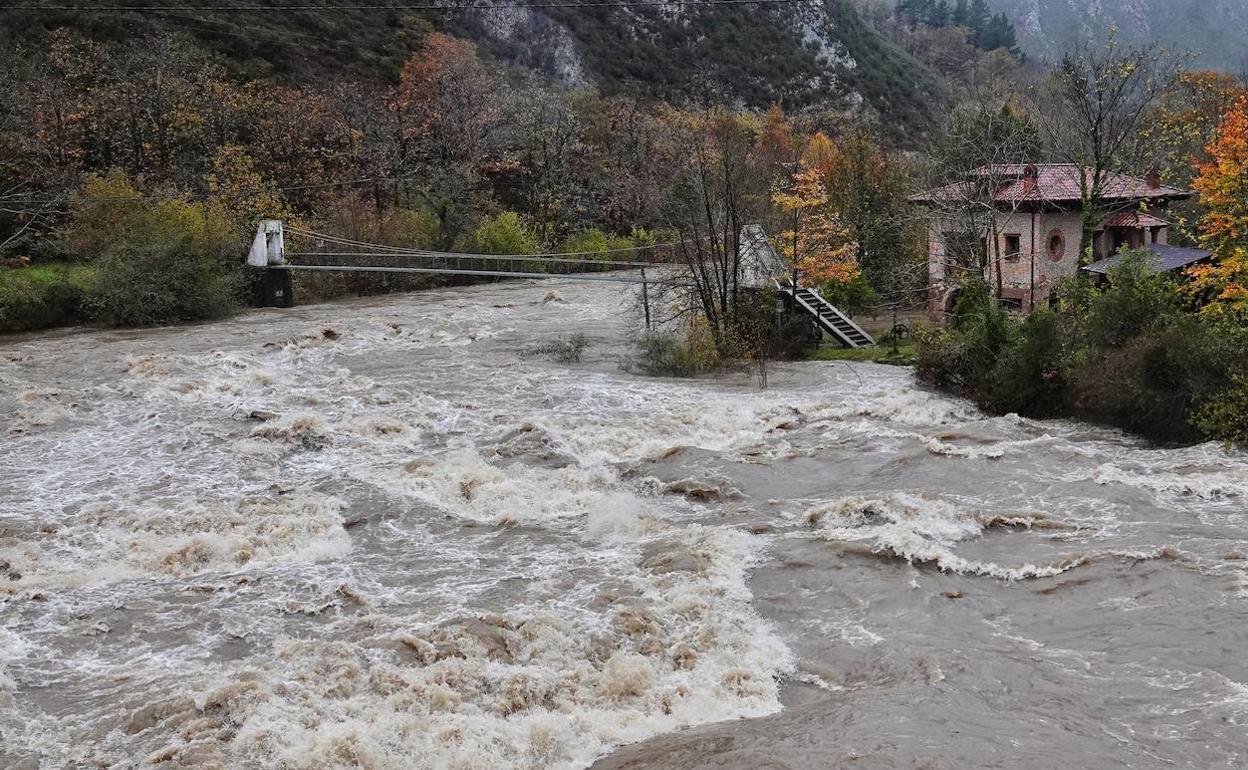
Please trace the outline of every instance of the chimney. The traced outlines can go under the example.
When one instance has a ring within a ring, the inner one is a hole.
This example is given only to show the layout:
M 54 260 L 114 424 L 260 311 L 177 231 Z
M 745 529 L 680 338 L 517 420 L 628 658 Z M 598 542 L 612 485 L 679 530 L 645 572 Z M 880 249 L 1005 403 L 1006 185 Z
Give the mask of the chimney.
M 1023 189 L 1024 195 L 1028 195 L 1032 193 L 1037 189 L 1038 183 L 1038 167 L 1033 163 L 1029 163 L 1024 167 L 1023 176 Z
M 1160 189 L 1161 185 L 1161 174 L 1160 169 L 1156 166 L 1154 166 L 1149 169 L 1146 177 L 1148 188 L 1155 191 Z

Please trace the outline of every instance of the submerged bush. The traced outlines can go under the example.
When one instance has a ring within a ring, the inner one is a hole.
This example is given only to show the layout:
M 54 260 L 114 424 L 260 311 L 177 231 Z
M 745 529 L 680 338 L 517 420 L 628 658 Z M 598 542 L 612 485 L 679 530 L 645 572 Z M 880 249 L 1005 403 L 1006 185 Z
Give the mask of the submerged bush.
M 533 348 L 523 354 L 527 356 L 540 355 L 548 355 L 558 362 L 567 364 L 580 363 L 583 354 L 589 343 L 587 337 L 579 332 Z
M 1003 346 L 985 384 L 982 400 L 995 411 L 1023 413 L 1038 417 L 1056 416 L 1062 412 L 1065 392 L 1065 375 L 1063 369 L 1063 332 L 1059 318 L 1053 311 L 1042 309 L 1034 312 L 1027 317 Z
M 1248 375 L 1236 375 L 1230 387 L 1223 390 L 1203 405 L 1196 415 L 1194 421 L 1195 425 L 1205 437 L 1238 445 L 1248 448 Z
M 725 360 L 718 349 L 706 323 L 694 323 L 684 335 L 668 332 L 646 332 L 635 342 L 633 353 L 624 363 L 624 369 L 649 376 L 688 377 L 717 370 L 721 367 Z
M 931 332 L 924 332 L 919 337 L 920 347 L 915 369 L 921 381 L 968 396 L 978 396 L 987 383 L 1003 351 L 1016 333 L 1017 324 L 997 303 L 988 284 L 983 281 L 971 281 L 962 287 L 954 311 L 944 328 Z

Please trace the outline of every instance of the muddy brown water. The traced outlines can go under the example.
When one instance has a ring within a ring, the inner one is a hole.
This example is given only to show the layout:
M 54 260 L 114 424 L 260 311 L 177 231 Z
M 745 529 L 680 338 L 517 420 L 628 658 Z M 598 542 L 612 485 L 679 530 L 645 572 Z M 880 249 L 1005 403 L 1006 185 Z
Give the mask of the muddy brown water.
M 1248 617 L 1248 458 L 1213 445 L 1161 450 L 1101 427 L 986 416 L 966 403 L 917 388 L 908 369 L 833 363 L 775 364 L 761 393 L 747 374 L 692 381 L 643 378 L 619 369 L 632 335 L 627 295 L 611 284 L 501 284 L 247 314 L 225 322 L 154 331 L 57 333 L 0 340 L 0 767 L 733 768 L 1239 768 L 1248 764 Z M 560 363 L 545 347 L 579 330 L 590 342 L 580 363 Z

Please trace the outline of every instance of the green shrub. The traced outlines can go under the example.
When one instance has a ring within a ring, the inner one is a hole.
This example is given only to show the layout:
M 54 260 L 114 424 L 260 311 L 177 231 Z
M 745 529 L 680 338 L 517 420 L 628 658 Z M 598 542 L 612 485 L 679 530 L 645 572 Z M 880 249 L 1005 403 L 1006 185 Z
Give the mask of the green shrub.
M 1142 256 L 1134 253 L 1111 273 L 1109 282 L 1098 289 L 1082 279 L 1069 279 L 1060 288 L 1058 310 L 1038 309 L 1018 323 L 997 306 L 988 287 L 979 281 L 966 285 L 954 313 L 943 330 L 921 333 L 917 372 L 924 382 L 971 397 L 987 409 L 1036 417 L 1075 414 L 1167 442 L 1185 442 L 1208 438 L 1242 442 L 1246 417 L 1241 417 L 1248 363 L 1248 329 L 1183 312 L 1176 299 L 1175 283 L 1168 277 L 1151 275 Z
M 1139 335 L 1124 344 L 1096 351 L 1095 355 L 1085 356 L 1072 370 L 1073 391 L 1072 406 L 1076 412 L 1166 442 L 1183 442 L 1218 436 L 1209 419 L 1198 419 L 1205 405 L 1218 400 L 1224 392 L 1234 386 L 1235 377 L 1248 360 L 1248 344 L 1242 332 L 1184 313 L 1173 318 L 1169 325 Z
M 399 208 L 388 211 L 378 224 L 378 233 L 381 243 L 411 249 L 425 249 L 436 250 L 442 236 L 440 220 L 432 213 L 423 209 Z
M 568 252 L 594 254 L 609 252 L 622 249 L 630 249 L 635 245 L 631 239 L 625 237 L 610 235 L 598 229 L 589 229 L 572 234 L 563 242 L 561 251 Z M 621 255 L 604 254 L 604 257 L 628 259 L 628 254 Z
M 1180 314 L 1175 282 L 1165 274 L 1153 274 L 1148 266 L 1153 255 L 1145 251 L 1126 252 L 1121 262 L 1110 271 L 1107 286 L 1099 291 L 1085 292 L 1080 303 L 1071 309 L 1075 311 L 1077 326 L 1082 330 L 1081 343 L 1100 348 L 1106 348 L 1122 344 L 1144 332 L 1171 324 Z
M 249 235 L 236 231 L 230 212 L 217 205 L 169 199 L 150 202 L 133 200 L 139 194 L 123 173 L 115 171 L 104 176 L 90 175 L 72 201 L 70 223 L 63 233 L 65 242 L 81 261 L 91 263 L 95 269 L 86 291 L 84 306 L 91 318 L 112 326 L 143 326 L 209 319 L 228 314 L 239 307 L 243 287 L 242 260 Z
M 1065 378 L 1063 367 L 1063 343 L 1064 333 L 1058 315 L 1047 309 L 1041 309 L 1030 314 L 1019 326 L 1017 332 L 1003 348 L 985 383 L 981 401 L 995 411 L 1017 413 L 1035 417 L 1047 417 L 1061 414 L 1064 406 Z
M 540 250 L 540 244 L 536 235 L 515 212 L 503 212 L 495 216 L 484 219 L 471 234 L 469 244 L 472 251 L 484 254 L 511 254 L 526 255 L 537 254 Z
M 484 219 L 468 237 L 467 250 L 475 253 L 501 255 L 531 255 L 541 252 L 541 244 L 537 236 L 516 212 L 503 212 L 495 216 Z M 559 271 L 559 264 L 534 260 L 486 261 L 486 267 L 492 269 L 534 272 Z
M 829 281 L 820 288 L 821 294 L 831 303 L 851 315 L 860 315 L 870 310 L 878 305 L 880 299 L 878 294 L 868 281 L 865 276 L 860 273 L 854 279 L 847 281 Z
M 1193 421 L 1196 427 L 1204 437 L 1248 447 L 1248 376 L 1236 375 L 1231 385 L 1219 393 L 1203 405 L 1196 414 Z
M 227 315 L 238 308 L 241 289 L 241 268 L 229 257 L 220 257 L 198 251 L 187 239 L 172 239 L 166 242 L 140 244 L 131 249 L 113 252 L 97 261 L 97 272 L 87 297 L 87 305 L 93 318 L 105 324 L 120 326 L 148 326 L 209 319 Z
M 30 330 L 79 323 L 86 319 L 83 304 L 86 287 L 91 275 L 90 268 L 60 264 L 13 270 L 0 268 L 0 331 L 9 332 Z
M 1012 341 L 1017 332 L 1017 324 L 997 303 L 988 284 L 981 280 L 971 280 L 961 287 L 958 301 L 945 327 L 934 332 L 924 332 L 919 335 L 920 348 L 916 363 L 916 372 L 922 381 L 972 397 L 980 396 L 998 362 L 1002 352 Z

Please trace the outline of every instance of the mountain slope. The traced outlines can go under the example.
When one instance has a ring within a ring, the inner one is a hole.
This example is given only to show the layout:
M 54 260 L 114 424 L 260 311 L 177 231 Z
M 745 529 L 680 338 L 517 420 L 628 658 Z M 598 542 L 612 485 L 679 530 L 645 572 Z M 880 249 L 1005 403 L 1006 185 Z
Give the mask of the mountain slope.
M 595 87 L 607 93 L 630 92 L 681 102 L 725 103 L 761 109 L 776 101 L 790 111 L 811 108 L 852 109 L 873 113 L 900 138 L 924 133 L 945 90 L 937 74 L 868 27 L 848 0 L 826 0 L 821 4 L 693 6 L 686 5 L 580 8 L 496 8 L 474 12 L 336 9 L 210 12 L 194 9 L 194 3 L 161 2 L 159 12 L 0 11 L 0 41 L 31 42 L 47 30 L 68 26 L 94 38 L 118 40 L 169 31 L 185 33 L 218 52 L 244 75 L 275 73 L 300 78 L 345 71 L 391 79 L 427 30 L 440 29 L 474 39 L 501 60 L 526 66 L 573 85 Z
M 1122 40 L 1137 43 L 1158 41 L 1167 46 L 1191 50 L 1199 56 L 1195 66 L 1232 72 L 1240 72 L 1248 62 L 1248 0 L 990 0 L 996 9 L 1005 11 L 1016 26 L 1024 48 L 1033 55 L 1056 57 L 1074 41 L 1103 36 L 1108 29 L 1116 27 Z

